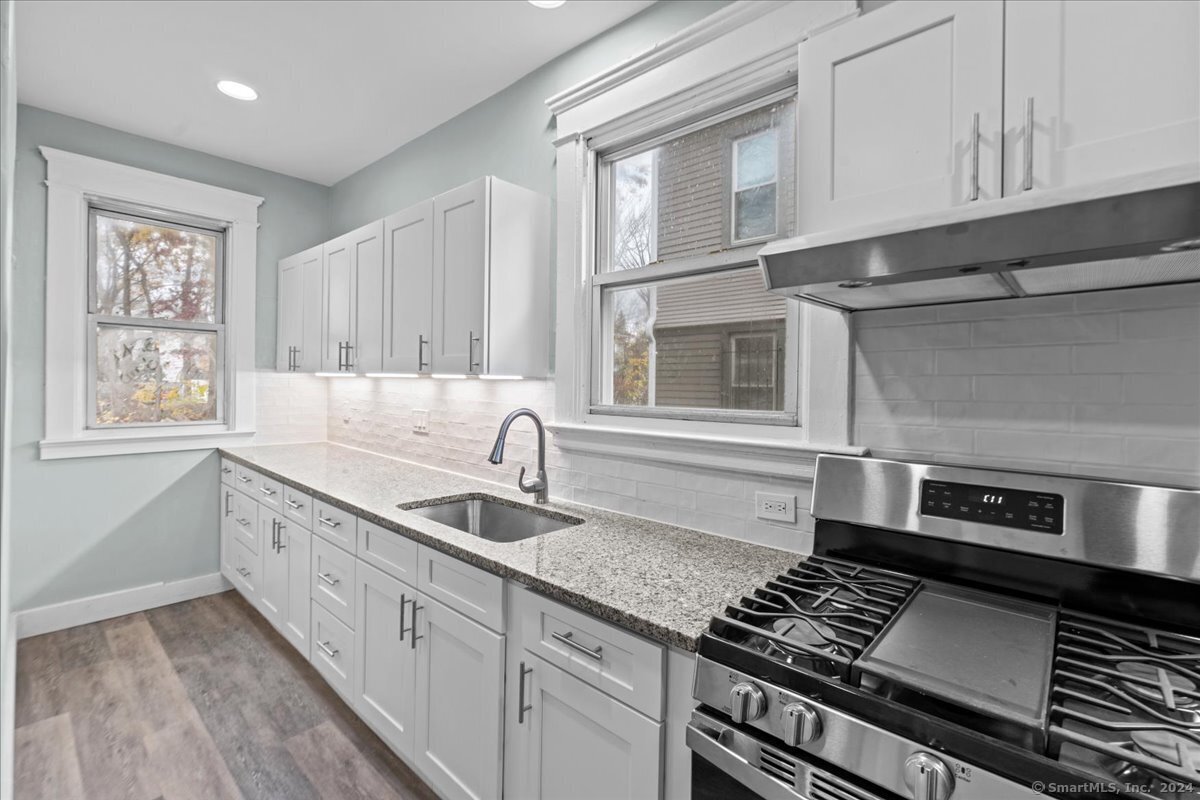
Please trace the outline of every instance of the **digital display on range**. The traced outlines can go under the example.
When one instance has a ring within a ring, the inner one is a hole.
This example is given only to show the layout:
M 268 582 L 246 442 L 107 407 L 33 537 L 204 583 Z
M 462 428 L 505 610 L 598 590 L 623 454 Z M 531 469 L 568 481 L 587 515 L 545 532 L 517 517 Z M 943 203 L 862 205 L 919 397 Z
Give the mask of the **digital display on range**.
M 924 480 L 921 485 L 920 507 L 922 515 L 978 522 L 1045 533 L 1058 534 L 1063 533 L 1063 518 L 1064 500 L 1063 495 L 940 481 Z

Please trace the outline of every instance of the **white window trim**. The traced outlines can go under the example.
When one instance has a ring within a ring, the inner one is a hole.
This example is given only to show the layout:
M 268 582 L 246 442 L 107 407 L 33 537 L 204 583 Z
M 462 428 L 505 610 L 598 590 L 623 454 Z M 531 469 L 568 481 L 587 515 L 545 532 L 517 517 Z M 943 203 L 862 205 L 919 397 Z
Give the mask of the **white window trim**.
M 824 452 L 863 454 L 866 449 L 850 445 L 851 357 L 849 321 L 843 313 L 796 302 L 791 309 L 803 342 L 797 379 L 799 426 L 793 428 L 707 421 L 611 416 L 591 413 L 594 341 L 592 279 L 595 273 L 596 242 L 597 150 L 610 151 L 719 112 L 736 103 L 795 87 L 798 43 L 813 33 L 855 17 L 858 5 L 851 0 L 818 0 L 807 4 L 740 1 L 722 9 L 640 55 L 546 101 L 558 122 L 556 173 L 558 199 L 556 369 L 555 443 L 563 450 L 677 464 L 695 464 L 784 477 L 811 477 L 815 453 Z
M 48 204 L 47 209 L 45 434 L 40 444 L 40 459 L 52 459 L 212 448 L 245 443 L 255 432 L 254 350 L 258 209 L 264 198 L 46 147 L 38 148 L 47 163 Z M 226 421 L 209 425 L 153 426 L 136 428 L 88 429 L 88 348 L 90 344 L 87 328 L 88 278 L 87 223 L 90 203 L 102 200 L 180 215 L 209 219 L 227 226 L 224 294 L 227 372 Z

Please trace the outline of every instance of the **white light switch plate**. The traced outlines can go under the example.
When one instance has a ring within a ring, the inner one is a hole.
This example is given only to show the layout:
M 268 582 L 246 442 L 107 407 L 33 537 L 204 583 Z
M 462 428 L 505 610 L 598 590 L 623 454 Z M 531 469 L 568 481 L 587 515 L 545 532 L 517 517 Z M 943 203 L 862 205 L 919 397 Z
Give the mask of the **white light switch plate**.
M 761 492 L 756 492 L 755 497 L 756 516 L 760 519 L 794 523 L 796 519 L 796 496 Z
M 428 433 L 429 410 L 423 409 L 414 409 L 412 413 L 413 415 L 413 431 L 420 433 Z

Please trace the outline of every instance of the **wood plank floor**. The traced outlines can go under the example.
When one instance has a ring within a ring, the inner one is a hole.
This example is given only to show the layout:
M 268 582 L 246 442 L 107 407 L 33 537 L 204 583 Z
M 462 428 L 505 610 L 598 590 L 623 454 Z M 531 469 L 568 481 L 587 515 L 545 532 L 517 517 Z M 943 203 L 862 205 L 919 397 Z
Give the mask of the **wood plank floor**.
M 300 655 L 236 591 L 229 592 L 19 641 L 17 657 L 15 800 L 416 800 L 435 800 L 435 795 L 357 717 Z

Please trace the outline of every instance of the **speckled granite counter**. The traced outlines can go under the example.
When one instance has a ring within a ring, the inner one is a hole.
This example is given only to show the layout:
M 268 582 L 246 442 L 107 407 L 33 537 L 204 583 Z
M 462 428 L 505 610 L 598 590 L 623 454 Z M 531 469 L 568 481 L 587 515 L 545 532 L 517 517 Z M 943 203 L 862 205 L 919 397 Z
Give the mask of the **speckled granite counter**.
M 487 541 L 397 508 L 403 505 L 480 493 L 520 506 L 532 506 L 531 496 L 507 487 L 342 446 L 321 443 L 222 449 L 221 454 L 354 514 L 492 572 L 519 581 L 547 595 L 639 633 L 677 647 L 692 651 L 714 612 L 800 560 L 796 554 L 571 503 L 554 502 L 551 485 L 551 503 L 540 508 L 585 519 L 583 524 L 511 544 Z

